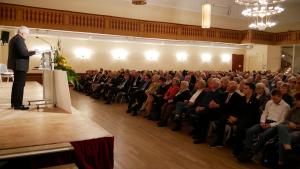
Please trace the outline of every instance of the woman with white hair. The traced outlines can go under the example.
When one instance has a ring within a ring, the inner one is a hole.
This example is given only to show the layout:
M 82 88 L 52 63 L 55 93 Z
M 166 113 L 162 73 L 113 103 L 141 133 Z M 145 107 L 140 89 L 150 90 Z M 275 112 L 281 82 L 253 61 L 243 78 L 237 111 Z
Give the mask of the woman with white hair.
M 35 54 L 37 52 L 33 51 L 28 51 L 25 41 L 29 34 L 30 33 L 28 28 L 24 26 L 22 26 L 18 29 L 18 33 L 11 39 L 9 43 L 8 62 L 8 69 L 12 69 L 14 72 L 14 80 L 12 88 L 11 99 L 11 107 L 18 110 L 25 110 L 29 109 L 29 108 L 23 105 L 23 96 L 25 83 L 26 79 L 26 75 L 29 68 L 29 57 Z
M 259 103 L 260 110 L 261 114 L 265 108 L 266 103 L 270 100 L 270 95 L 266 94 L 266 89 L 265 89 L 266 87 L 264 83 L 258 83 L 256 84 L 255 93 L 256 99 L 258 99 Z

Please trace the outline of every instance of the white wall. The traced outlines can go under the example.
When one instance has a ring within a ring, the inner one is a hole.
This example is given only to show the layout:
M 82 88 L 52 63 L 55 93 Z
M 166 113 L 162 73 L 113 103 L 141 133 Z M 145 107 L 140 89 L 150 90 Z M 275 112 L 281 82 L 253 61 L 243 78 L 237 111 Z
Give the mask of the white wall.
M 296 46 L 295 51 L 295 59 L 294 62 L 295 60 L 294 64 L 295 62 L 294 67 L 294 73 L 300 72 L 300 46 Z
M 268 49 L 267 62 L 267 69 L 273 71 L 274 71 L 274 72 L 279 70 L 281 66 L 281 46 L 276 46 L 268 45 Z
M 67 59 L 69 64 L 78 72 L 84 72 L 89 69 L 98 69 L 101 67 L 114 70 L 122 68 L 137 69 L 139 70 L 144 69 L 180 70 L 184 69 L 195 70 L 231 70 L 231 60 L 227 63 L 223 63 L 221 60 L 221 54 L 245 54 L 244 50 L 238 49 L 212 48 L 191 46 L 158 45 L 135 43 L 103 41 L 87 40 L 78 40 L 63 38 L 65 39 L 61 39 L 63 54 Z M 112 59 L 111 51 L 118 48 L 122 48 L 128 52 L 127 60 L 116 60 Z M 29 49 L 42 48 L 47 48 L 47 44 L 38 39 L 30 38 L 26 41 Z M 83 60 L 75 55 L 75 50 L 79 48 L 87 48 L 91 50 L 91 55 L 89 59 Z M 158 61 L 147 61 L 144 56 L 144 53 L 149 50 L 157 50 L 160 54 Z M 184 51 L 189 54 L 186 62 L 178 62 L 176 58 L 176 53 Z M 212 57 L 212 61 L 209 63 L 203 63 L 200 57 L 201 53 L 211 53 Z M 33 56 L 30 63 L 30 67 L 38 66 L 40 60 L 40 56 Z M 57 38 L 49 38 L 44 38 L 56 46 Z
M 248 71 L 257 70 L 255 71 L 261 70 L 265 70 L 278 71 L 280 67 L 281 61 L 281 46 L 263 45 L 253 45 L 253 48 L 251 49 L 246 50 L 245 58 L 244 63 L 245 70 L 250 70 Z
M 244 63 L 245 70 L 250 70 L 248 71 L 257 70 L 266 70 L 267 68 L 267 45 L 254 45 L 252 49 L 249 49 L 246 51 Z
M 184 46 L 144 44 L 138 43 L 103 41 L 74 39 L 68 38 L 61 38 L 63 54 L 67 59 L 68 63 L 74 68 L 76 72 L 84 72 L 89 69 L 99 69 L 100 67 L 114 70 L 122 68 L 135 69 L 139 70 L 144 69 L 180 70 L 184 69 L 195 70 L 224 70 L 226 71 L 231 69 L 231 59 L 228 64 L 221 61 L 221 54 L 245 54 L 244 65 L 244 70 L 267 70 L 276 71 L 280 68 L 281 52 L 280 46 L 257 45 L 253 45 L 253 48 L 248 50 L 240 49 L 215 48 L 211 47 Z M 47 44 L 39 39 L 29 37 L 26 42 L 29 49 L 44 48 L 50 48 Z M 122 61 L 112 59 L 111 51 L 118 48 L 122 48 L 128 52 L 127 60 Z M 90 58 L 85 60 L 78 58 L 75 54 L 75 50 L 79 48 L 88 48 L 92 51 Z M 149 62 L 144 58 L 144 53 L 149 50 L 157 50 L 160 54 L 158 61 Z M 8 44 L 0 47 L 0 62 L 6 64 L 8 51 Z M 188 59 L 184 62 L 178 62 L 176 58 L 176 52 L 184 52 L 188 53 Z M 30 63 L 30 69 L 39 65 L 41 56 L 32 56 Z M 211 53 L 212 57 L 212 61 L 209 63 L 203 63 L 200 56 L 203 53 Z M 48 41 L 55 46 L 58 39 L 57 37 L 43 37 Z M 35 73 L 37 71 L 30 70 L 30 72 Z M 9 35 L 13 36 L 13 32 Z

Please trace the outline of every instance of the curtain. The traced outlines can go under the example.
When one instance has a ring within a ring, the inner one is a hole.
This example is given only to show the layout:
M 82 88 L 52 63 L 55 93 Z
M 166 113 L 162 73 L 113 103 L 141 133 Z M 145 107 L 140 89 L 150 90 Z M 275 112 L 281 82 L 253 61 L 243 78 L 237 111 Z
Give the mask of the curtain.
M 114 147 L 114 137 L 103 137 L 105 138 L 100 138 L 88 140 L 79 141 L 71 142 L 72 146 L 73 146 L 75 151 L 76 165 L 81 169 L 113 169 L 114 161 L 114 153 L 113 155 Z

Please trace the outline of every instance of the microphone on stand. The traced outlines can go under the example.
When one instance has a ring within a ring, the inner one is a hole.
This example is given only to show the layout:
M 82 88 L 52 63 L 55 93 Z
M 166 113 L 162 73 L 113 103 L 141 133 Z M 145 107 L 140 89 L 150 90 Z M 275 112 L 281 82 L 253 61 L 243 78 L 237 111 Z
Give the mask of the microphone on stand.
M 38 36 L 36 36 L 34 37 L 43 41 L 48 44 L 51 48 L 51 52 L 53 49 L 53 47 L 49 41 L 45 40 L 45 39 Z
M 52 57 L 52 54 L 50 54 L 50 58 L 48 64 L 50 65 L 50 69 L 53 70 L 54 70 L 54 57 Z M 44 42 L 48 44 L 51 48 L 51 53 L 53 52 L 53 47 L 49 41 L 45 40 L 45 39 L 38 36 L 35 36 L 35 38 L 39 39 Z M 45 51 L 42 51 L 43 54 Z

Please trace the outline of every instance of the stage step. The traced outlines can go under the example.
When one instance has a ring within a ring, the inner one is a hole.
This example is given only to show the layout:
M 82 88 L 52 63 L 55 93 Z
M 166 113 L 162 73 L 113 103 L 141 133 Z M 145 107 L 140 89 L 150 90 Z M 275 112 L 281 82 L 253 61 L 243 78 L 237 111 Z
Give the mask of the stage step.
M 44 168 L 41 169 L 78 169 L 78 168 L 75 164 L 71 163 L 73 164 L 69 164 L 56 166 Z

